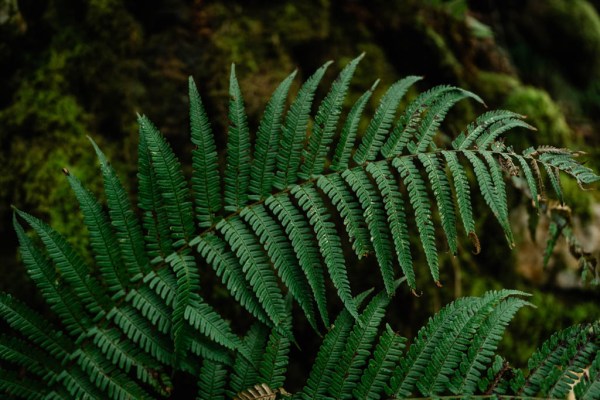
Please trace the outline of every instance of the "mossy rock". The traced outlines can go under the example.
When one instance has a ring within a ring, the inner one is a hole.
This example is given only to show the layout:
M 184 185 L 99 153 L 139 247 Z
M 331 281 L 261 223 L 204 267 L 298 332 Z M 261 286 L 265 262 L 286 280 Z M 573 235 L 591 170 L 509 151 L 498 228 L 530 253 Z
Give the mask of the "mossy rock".
M 489 108 L 503 107 L 506 99 L 522 85 L 517 77 L 507 74 L 488 71 L 479 71 L 476 76 L 476 78 L 473 82 L 473 90 L 484 99 Z
M 504 108 L 511 110 L 515 110 L 520 113 L 527 116 L 527 122 L 536 128 L 538 132 L 524 132 L 524 130 L 516 132 L 509 136 L 510 143 L 520 148 L 524 146 L 533 146 L 540 143 L 553 143 L 554 146 L 560 147 L 567 146 L 570 142 L 570 129 L 567 123 L 564 115 L 559 106 L 555 103 L 547 92 L 541 89 L 529 86 L 521 86 L 512 92 L 505 101 Z

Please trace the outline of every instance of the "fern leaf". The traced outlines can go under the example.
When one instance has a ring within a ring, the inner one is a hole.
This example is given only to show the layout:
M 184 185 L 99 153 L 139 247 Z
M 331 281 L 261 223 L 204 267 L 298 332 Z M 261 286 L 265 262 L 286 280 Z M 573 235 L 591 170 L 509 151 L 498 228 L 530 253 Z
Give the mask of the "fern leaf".
M 536 209 L 539 209 L 539 205 L 538 192 L 536 182 L 530 167 L 526 160 L 523 156 L 519 155 L 513 155 L 519 162 L 520 167 L 528 185 L 532 199 Z
M 140 131 L 145 137 L 152 160 L 152 165 L 156 175 L 156 181 L 164 203 L 172 239 L 175 241 L 174 246 L 179 247 L 182 243 L 190 241 L 194 232 L 193 214 L 189 191 L 181 169 L 181 165 L 168 144 L 153 124 L 145 116 L 141 116 L 138 121 L 140 126 Z
M 402 354 L 402 351 L 405 346 L 406 339 L 394 332 L 390 326 L 386 324 L 385 330 L 380 337 L 379 342 L 374 350 L 373 357 L 362 374 L 360 382 L 353 391 L 354 398 L 359 399 L 378 399 L 382 396 L 385 385 L 390 377 L 393 369 L 399 362 Z
M 140 286 L 139 288 L 130 290 L 125 298 L 128 302 L 144 316 L 148 320 L 155 326 L 158 331 L 164 334 L 170 332 L 172 326 L 171 321 L 171 310 L 157 293 L 147 286 Z
M 109 311 L 106 317 L 108 321 L 113 321 L 116 326 L 132 341 L 158 361 L 164 364 L 168 365 L 172 364 L 172 358 L 173 350 L 171 344 L 161 335 L 157 334 L 150 323 L 139 314 L 136 309 L 129 305 L 125 305 L 120 307 L 115 307 Z
M 190 76 L 189 86 L 191 141 L 196 147 L 192 152 L 192 164 L 193 168 L 192 183 L 196 216 L 200 228 L 208 228 L 217 223 L 217 213 L 222 209 L 222 202 L 220 190 L 220 178 L 218 170 L 218 156 L 215 142 L 207 115 L 194 80 Z
M 423 375 L 433 355 L 437 350 L 437 344 L 444 338 L 448 328 L 457 315 L 465 309 L 477 301 L 473 298 L 462 298 L 451 303 L 429 319 L 427 325 L 419 330 L 418 334 L 398 367 L 395 368 L 392 374 L 389 387 L 386 388 L 386 393 L 391 396 L 409 397 L 413 391 L 417 382 Z
M 13 329 L 23 334 L 29 340 L 37 344 L 51 355 L 60 360 L 68 356 L 71 352 L 73 348 L 73 343 L 56 330 L 51 324 L 38 314 L 30 309 L 26 306 L 9 295 L 4 293 L 0 293 L 0 315 L 5 322 Z
M 260 321 L 268 325 L 269 318 L 263 309 L 251 286 L 248 281 L 238 258 L 236 258 L 235 254 L 228 250 L 224 241 L 220 238 L 212 234 L 197 237 L 190 245 L 197 245 L 197 252 L 210 264 L 237 302 Z
M 378 107 L 365 133 L 361 143 L 357 149 L 353 159 L 356 163 L 361 164 L 374 159 L 382 146 L 386 136 L 389 132 L 399 104 L 401 100 L 407 91 L 413 84 L 422 79 L 422 77 L 414 76 L 409 76 L 397 82 L 391 86 L 382 98 Z
M 0 337 L 0 359 L 3 363 L 7 362 L 24 368 L 29 372 L 43 378 L 43 377 L 54 378 L 60 364 L 56 360 L 52 358 L 44 351 L 29 343 L 11 336 L 3 334 Z
M 508 220 L 504 215 L 501 209 L 502 205 L 498 203 L 503 201 L 497 197 L 496 188 L 492 182 L 492 177 L 485 165 L 477 156 L 473 151 L 464 151 L 463 153 L 471 163 L 479 184 L 480 190 L 484 199 L 496 217 L 504 231 L 509 244 L 512 245 L 512 234 Z
M 330 394 L 335 398 L 340 398 L 345 399 L 352 398 L 352 391 L 360 377 L 363 368 L 367 361 L 372 344 L 376 336 L 379 325 L 384 316 L 386 307 L 389 303 L 389 297 L 384 291 L 373 298 L 356 322 L 348 338 L 347 343 L 337 367 L 332 377 L 331 385 L 329 389 Z
M 209 360 L 204 360 L 202 366 L 199 378 L 198 379 L 198 394 L 196 398 L 199 400 L 225 400 L 225 389 L 227 374 L 224 364 Z
M 542 163 L 549 179 L 552 187 L 557 196 L 558 199 L 561 204 L 564 204 L 564 200 L 561 187 L 559 173 L 557 169 L 545 163 Z
M 367 170 L 374 178 L 383 198 L 383 202 L 387 213 L 387 219 L 394 242 L 396 252 L 400 266 L 407 279 L 407 283 L 412 290 L 415 290 L 416 286 L 415 276 L 410 249 L 410 240 L 407 225 L 403 199 L 395 179 L 392 175 L 388 166 L 378 162 L 374 162 L 367 165 Z
M 320 175 L 324 168 L 326 156 L 333 138 L 346 94 L 352 77 L 359 62 L 364 57 L 364 53 L 351 61 L 342 71 L 332 86 L 326 97 L 322 101 L 315 117 L 315 121 L 304 155 L 304 161 L 299 176 L 304 179 L 308 179 L 313 176 Z
M 595 358 L 591 364 L 587 374 L 584 373 L 580 381 L 574 386 L 574 393 L 577 399 L 590 400 L 600 397 L 600 352 L 597 352 Z
M 275 330 L 272 330 L 267 344 L 265 350 L 263 358 L 259 367 L 260 382 L 267 384 L 270 388 L 275 389 L 282 387 L 285 379 L 285 373 L 287 369 L 289 361 L 288 359 L 290 347 L 290 340 L 285 336 Z
M 257 384 L 237 394 L 232 400 L 276 400 L 277 396 L 277 392 L 272 389 L 267 385 L 263 383 Z
M 250 174 L 250 142 L 249 133 L 242 94 L 235 73 L 235 65 L 232 64 L 231 69 L 229 94 L 230 98 L 229 105 L 229 116 L 230 124 L 228 132 L 227 151 L 227 161 L 224 180 L 225 186 L 225 210 L 235 212 L 246 205 L 248 198 L 248 185 Z
M 249 197 L 252 200 L 261 200 L 269 196 L 271 192 L 275 166 L 277 159 L 278 147 L 281 134 L 281 122 L 289 90 L 293 80 L 297 74 L 294 70 L 278 87 L 273 94 L 267 105 L 262 119 L 259 125 L 256 142 L 254 158 L 251 171 L 249 188 L 251 193 Z
M 395 158 L 392 163 L 398 170 L 407 188 L 411 204 L 415 212 L 417 225 L 427 261 L 430 269 L 431 274 L 436 283 L 439 284 L 439 270 L 437 250 L 435 242 L 435 233 L 431 216 L 431 209 L 423 180 L 412 160 L 405 158 Z
M 453 150 L 465 150 L 470 148 L 480 137 L 483 134 L 487 131 L 489 127 L 498 122 L 510 119 L 519 119 L 524 117 L 511 111 L 503 110 L 494 110 L 485 113 L 477 117 L 476 121 L 469 124 L 466 130 L 466 133 L 462 132 L 458 136 L 452 143 Z
M 147 143 L 144 134 L 139 134 L 138 157 L 138 207 L 143 211 L 142 222 L 145 233 L 144 239 L 146 243 L 147 255 L 149 259 L 154 259 L 157 257 L 164 259 L 172 250 L 172 243 L 169 226 L 169 222 L 157 182 L 156 174 L 151 164 L 152 162 Z
M 453 199 L 448 178 L 439 161 L 436 155 L 422 153 L 417 156 L 425 168 L 428 175 L 432 190 L 436 199 L 442 227 L 445 233 L 450 250 L 454 256 L 457 254 L 457 241 L 456 218 Z
M 72 368 L 64 369 L 57 380 L 61 381 L 71 396 L 74 398 L 101 400 L 106 399 L 106 394 L 102 393 L 89 379 L 85 372 L 76 364 Z
M 357 132 L 363 111 L 379 82 L 377 79 L 368 91 L 363 94 L 355 103 L 347 116 L 341 132 L 339 141 L 334 154 L 330 168 L 335 171 L 342 171 L 347 169 L 350 158 L 351 152 L 354 147 Z
M 539 157 L 539 160 L 543 163 L 551 165 L 561 171 L 575 178 L 580 186 L 587 185 L 600 181 L 600 176 L 596 175 L 591 169 L 577 162 L 573 157 L 579 154 L 570 152 L 569 150 L 561 149 L 557 152 L 546 151 L 542 148 L 538 148 L 535 152 L 542 153 Z
M 487 163 L 494 186 L 495 197 L 497 204 L 497 209 L 507 228 L 506 233 L 511 247 L 514 246 L 514 240 L 508 219 L 508 205 L 503 173 L 498 162 L 495 160 L 490 152 L 481 152 Z
M 584 368 L 588 367 L 600 351 L 600 347 L 598 343 L 599 323 L 576 325 L 556 333 L 539 348 L 531 357 L 528 362 L 529 374 L 517 394 L 523 394 L 527 396 L 538 396 L 564 398 L 577 379 L 577 375 L 582 373 Z
M 92 315 L 101 316 L 109 303 L 109 300 L 103 290 L 102 286 L 90 275 L 90 271 L 81 257 L 71 246 L 64 237 L 47 225 L 38 219 L 22 211 L 16 210 L 16 213 L 28 223 L 38 234 L 48 251 L 49 257 L 53 260 L 65 281 L 69 283 L 77 296 Z
M 323 201 L 319 194 L 313 187 L 303 186 L 296 186 L 291 190 L 291 194 L 296 197 L 299 205 L 306 213 L 316 235 L 320 249 L 324 259 L 329 274 L 341 300 L 348 311 L 356 318 L 358 315 L 351 293 L 350 286 L 344 261 L 343 252 L 340 239 L 335 229 L 334 223 L 330 221 L 330 217 Z
M 110 224 L 100 205 L 95 198 L 92 193 L 85 189 L 79 180 L 67 171 L 67 179 L 80 204 L 80 208 L 83 214 L 84 222 L 89 232 L 90 242 L 95 255 L 96 263 L 100 270 L 103 280 L 107 284 L 110 291 L 116 292 L 127 287 L 128 281 L 124 265 L 122 262 L 118 243 L 115 235 L 110 226 Z
M 30 379 L 24 379 L 17 373 L 3 369 L 0 369 L 0 392 L 13 396 L 30 400 L 40 400 L 45 398 L 47 388 L 42 384 Z
M 133 211 L 129 200 L 127 194 L 114 170 L 103 153 L 93 140 L 88 137 L 94 148 L 101 165 L 101 171 L 103 175 L 104 182 L 104 186 L 111 223 L 115 229 L 118 242 L 120 246 L 121 254 L 129 276 L 134 276 L 139 273 L 147 273 L 149 270 L 149 264 L 147 256 L 144 250 L 144 243 L 142 231 L 138 221 Z
M 164 302 L 167 307 L 172 307 L 175 301 L 177 290 L 177 279 L 170 269 L 163 268 L 152 272 L 151 272 L 143 278 L 143 282 L 147 284 L 149 288 L 155 292 Z
M 448 93 L 439 98 L 429 109 L 418 130 L 414 141 L 408 145 L 408 149 L 412 155 L 425 152 L 432 143 L 435 134 L 450 108 L 459 101 L 469 97 L 474 99 L 484 104 L 480 97 L 466 90 L 459 89 Z
M 477 384 L 488 365 L 492 362 L 495 351 L 506 327 L 519 309 L 526 305 L 531 305 L 531 304 L 519 298 L 511 297 L 500 303 L 481 325 L 474 336 L 466 353 L 463 353 L 463 359 L 452 380 L 450 386 L 451 391 L 456 394 L 474 394 L 478 386 Z
M 361 207 L 354 197 L 344 181 L 338 174 L 331 174 L 329 175 L 322 175 L 317 181 L 317 185 L 326 195 L 337 209 L 344 222 L 353 248 L 359 259 L 364 257 L 374 250 L 370 242 L 370 237 L 368 229 L 361 223 L 363 219 L 363 215 Z
M 433 102 L 447 93 L 460 90 L 452 86 L 440 85 L 422 93 L 414 100 L 410 103 L 392 131 L 389 137 L 382 147 L 381 154 L 386 158 L 391 158 L 392 156 L 401 154 L 406 147 L 410 139 L 414 137 L 417 132 L 418 126 L 422 119 L 421 114 L 430 107 Z
M 266 200 L 265 204 L 274 214 L 284 228 L 287 236 L 291 240 L 296 256 L 313 292 L 316 304 L 325 325 L 329 325 L 326 303 L 324 275 L 322 265 L 319 256 L 319 250 L 310 227 L 305 218 L 292 203 L 288 196 L 281 195 L 271 197 Z
M 109 398 L 121 400 L 125 400 L 135 398 L 148 398 L 150 397 L 143 389 L 108 362 L 102 355 L 95 351 L 88 350 L 86 347 L 82 347 L 73 354 L 73 358 L 77 357 L 77 363 L 81 366 L 82 370 L 88 374 L 90 380 L 99 388 L 108 393 Z
M 208 360 L 229 366 L 233 363 L 230 352 L 227 348 L 220 345 L 208 337 L 190 328 L 189 334 L 191 338 L 190 343 L 190 352 L 200 357 L 204 360 Z M 186 368 L 190 369 L 190 373 L 195 374 L 200 373 L 197 372 L 196 359 L 192 359 L 191 361 L 185 360 L 184 362 Z M 193 363 L 193 366 L 188 364 Z
M 489 149 L 496 139 L 505 132 L 516 127 L 520 127 L 531 130 L 536 130 L 536 129 L 519 118 L 509 118 L 496 122 L 489 127 L 477 140 L 477 147 L 481 150 L 485 150 Z
M 277 157 L 277 171 L 274 180 L 275 187 L 280 190 L 284 189 L 289 185 L 295 183 L 301 160 L 302 146 L 306 138 L 306 132 L 312 103 L 315 91 L 326 70 L 333 63 L 330 60 L 317 70 L 302 86 L 295 100 L 288 111 L 282 131 L 282 134 Z
M 470 189 L 469 184 L 465 170 L 459 162 L 456 153 L 448 151 L 441 151 L 446 161 L 453 178 L 453 180 L 459 212 L 461 217 L 464 229 L 467 234 L 473 241 L 476 247 L 475 252 L 478 253 L 480 249 L 479 246 L 479 241 L 475 232 L 475 223 L 472 210 Z
M 326 394 L 328 389 L 331 385 L 331 381 L 335 370 L 338 366 L 348 337 L 353 325 L 353 317 L 344 309 L 336 319 L 332 327 L 325 336 L 312 368 L 306 385 L 299 396 L 304 400 L 315 399 L 322 399 Z
M 272 219 L 263 205 L 259 205 L 252 207 L 246 208 L 239 214 L 253 229 L 274 265 L 281 280 L 301 306 L 307 319 L 313 328 L 317 331 L 316 320 L 310 287 L 308 282 L 299 264 L 291 244 L 285 235 L 283 228 Z
M 244 338 L 243 344 L 248 350 L 249 357 L 244 357 L 237 355 L 230 378 L 230 391 L 227 396 L 232 397 L 243 390 L 256 384 L 260 378 L 258 369 L 263 356 L 269 333 L 268 329 L 262 324 L 254 323 Z
M 196 295 L 191 298 L 188 306 L 186 307 L 184 317 L 193 327 L 216 342 L 232 350 L 238 349 L 241 345 L 241 343 L 236 335 L 231 330 L 229 326 L 215 310 L 198 295 Z
M 14 215 L 13 218 L 13 223 L 20 245 L 20 251 L 22 259 L 27 268 L 28 273 L 53 311 L 57 313 L 69 333 L 76 338 L 87 329 L 90 321 L 86 313 L 70 288 L 57 284 L 59 278 L 54 267 L 44 255 L 36 248 L 31 240 L 26 234 Z
M 283 296 L 278 285 L 277 279 L 270 266 L 270 262 L 257 239 L 253 233 L 240 218 L 235 217 L 228 220 L 223 220 L 217 225 L 217 229 L 221 232 L 233 251 L 239 259 L 247 279 L 253 288 L 255 293 L 271 321 L 277 326 L 282 326 L 283 322 L 287 317 L 283 300 Z
M 386 215 L 381 197 L 377 192 L 376 188 L 371 182 L 367 174 L 360 168 L 355 168 L 342 172 L 342 177 L 348 184 L 356 194 L 361 204 L 363 211 L 363 215 L 369 231 L 384 283 L 388 295 L 392 294 L 394 290 L 394 271 L 392 258 L 393 252 L 390 239 L 390 233 L 387 227 Z
M 188 308 L 195 308 L 194 299 L 195 301 L 195 294 L 200 288 L 199 277 L 196 264 L 193 256 L 189 255 L 187 250 L 183 252 L 171 254 L 165 261 L 169 263 L 177 278 L 177 288 L 172 317 L 172 333 L 174 340 L 175 350 L 176 354 L 181 355 L 186 348 L 187 342 L 184 329 L 184 314 L 186 315 L 190 312 Z

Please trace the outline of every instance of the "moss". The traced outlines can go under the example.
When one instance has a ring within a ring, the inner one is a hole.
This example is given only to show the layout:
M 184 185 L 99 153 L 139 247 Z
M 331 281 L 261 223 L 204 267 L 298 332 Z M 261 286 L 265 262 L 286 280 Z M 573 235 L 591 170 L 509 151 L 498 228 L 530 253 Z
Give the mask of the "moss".
M 518 89 L 521 84 L 517 77 L 507 74 L 488 71 L 479 71 L 473 83 L 473 89 L 486 103 L 491 108 L 499 107 L 503 105 L 505 101 L 514 91 Z
M 538 132 L 533 132 L 529 131 L 525 132 L 521 130 L 512 134 L 509 138 L 510 143 L 520 148 L 531 146 L 541 143 L 551 143 L 555 146 L 560 147 L 570 145 L 570 129 L 567 123 L 564 115 L 560 108 L 552 99 L 546 91 L 529 86 L 522 86 L 513 91 L 506 100 L 504 106 L 506 109 L 513 110 L 519 113 L 527 116 L 527 122 L 536 128 Z

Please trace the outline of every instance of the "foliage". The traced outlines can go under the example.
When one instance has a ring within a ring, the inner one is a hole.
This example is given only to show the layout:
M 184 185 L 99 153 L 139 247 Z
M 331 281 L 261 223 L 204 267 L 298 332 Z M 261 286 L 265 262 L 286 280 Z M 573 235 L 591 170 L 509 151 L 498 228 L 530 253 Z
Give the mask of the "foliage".
M 453 86 L 438 86 L 419 95 L 397 116 L 400 99 L 420 77 L 409 76 L 391 86 L 381 100 L 363 135 L 358 130 L 365 104 L 374 88 L 363 94 L 343 120 L 343 103 L 361 55 L 347 64 L 312 114 L 315 91 L 330 63 L 326 63 L 304 83 L 285 114 L 287 94 L 296 73 L 289 75 L 272 94 L 252 145 L 241 89 L 233 66 L 230 75 L 229 123 L 226 162 L 221 167 L 206 111 L 193 80 L 189 81 L 191 140 L 197 147 L 193 152 L 192 192 L 174 151 L 147 117 L 139 115 L 138 196 L 139 219 L 117 174 L 101 149 L 91 141 L 100 162 L 107 211 L 70 171 L 63 170 L 81 208 L 97 267 L 92 270 L 65 237 L 37 218 L 15 208 L 14 223 L 26 269 L 59 321 L 49 321 L 10 295 L 0 295 L 0 315 L 16 334 L 0 336 L 0 390 L 9 395 L 26 398 L 162 398 L 178 392 L 177 379 L 184 375 L 195 378 L 198 398 L 221 398 L 239 393 L 239 399 L 282 394 L 291 346 L 295 344 L 292 301 L 297 303 L 314 330 L 328 329 L 300 398 L 380 398 L 384 393 L 394 396 L 491 393 L 550 393 L 564 396 L 566 389 L 587 366 L 592 374 L 576 385 L 583 398 L 593 398 L 597 392 L 598 324 L 580 326 L 557 336 L 532 359 L 528 377 L 511 369 L 495 352 L 506 326 L 519 308 L 528 305 L 522 292 L 503 290 L 457 300 L 432 317 L 409 345 L 388 325 L 379 333 L 389 301 L 404 283 L 416 294 L 415 250 L 408 232 L 417 232 L 432 280 L 440 286 L 438 230 L 453 255 L 458 251 L 459 222 L 477 252 L 480 246 L 474 223 L 472 199 L 478 192 L 501 226 L 509 246 L 513 245 L 504 175 L 523 174 L 536 205 L 544 173 L 560 199 L 560 171 L 585 186 L 600 179 L 575 159 L 579 153 L 546 145 L 517 152 L 502 141 L 505 132 L 516 127 L 531 128 L 518 113 L 502 110 L 485 112 L 445 148 L 435 139 L 450 107 L 467 98 L 483 103 L 476 94 Z M 201 294 L 203 269 L 212 268 L 237 302 L 256 320 L 242 337 Z M 369 299 L 369 292 L 354 296 L 351 287 L 352 268 L 344 248 L 350 244 L 357 258 L 375 254 L 383 290 Z M 331 284 L 343 308 L 331 326 L 328 288 Z M 26 222 L 37 234 L 35 239 L 26 234 L 21 222 Z M 559 372 L 536 378 L 541 368 Z

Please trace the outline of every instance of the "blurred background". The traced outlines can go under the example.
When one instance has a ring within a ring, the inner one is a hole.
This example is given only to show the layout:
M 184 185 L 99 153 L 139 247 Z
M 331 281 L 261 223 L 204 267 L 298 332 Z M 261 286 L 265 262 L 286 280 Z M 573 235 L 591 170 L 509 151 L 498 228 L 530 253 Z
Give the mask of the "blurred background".
M 221 149 L 225 142 L 228 74 L 233 61 L 245 98 L 251 128 L 255 129 L 267 100 L 277 84 L 295 68 L 300 72 L 294 89 L 328 59 L 334 61 L 316 99 L 321 98 L 342 66 L 361 52 L 367 52 L 352 83 L 348 106 L 379 77 L 382 81 L 366 114 L 373 112 L 383 91 L 399 78 L 413 73 L 426 77 L 418 86 L 419 92 L 441 83 L 458 85 L 479 94 L 491 109 L 506 108 L 526 115 L 538 132 L 514 131 L 509 142 L 519 149 L 542 143 L 585 150 L 587 165 L 600 171 L 600 1 L 572 0 L 393 0 L 214 1 L 192 0 L 0 0 L 0 289 L 43 306 L 18 259 L 16 238 L 11 227 L 11 204 L 44 219 L 69 238 L 82 253 L 87 253 L 88 241 L 75 200 L 60 170 L 67 167 L 101 197 L 101 179 L 93 151 L 85 135 L 93 136 L 109 156 L 135 200 L 137 135 L 136 112 L 147 114 L 170 141 L 189 173 L 191 169 L 187 106 L 187 76 L 192 75 L 197 82 Z M 475 256 L 466 237 L 458 257 L 442 256 L 442 289 L 435 288 L 421 260 L 419 281 L 422 297 L 399 294 L 390 313 L 393 327 L 409 337 L 434 312 L 453 298 L 505 287 L 529 291 L 537 308 L 520 311 L 503 343 L 503 355 L 520 367 L 536 346 L 554 330 L 600 317 L 600 292 L 590 282 L 599 273 L 594 269 L 600 247 L 600 198 L 597 192 L 582 192 L 572 181 L 564 180 L 565 197 L 572 210 L 554 210 L 551 202 L 538 217 L 517 182 L 509 188 L 510 209 L 518 244 L 511 252 L 496 221 L 477 196 L 475 208 L 482 252 Z M 475 103 L 463 102 L 454 108 L 441 130 L 450 139 L 485 109 Z M 570 245 L 562 236 L 545 267 L 543 262 L 548 233 L 557 231 L 551 221 L 568 221 L 567 233 L 572 232 Z M 367 262 L 357 263 L 354 280 L 370 285 L 379 285 Z

